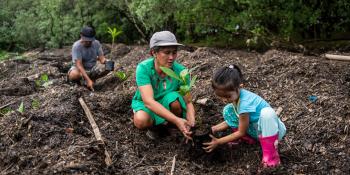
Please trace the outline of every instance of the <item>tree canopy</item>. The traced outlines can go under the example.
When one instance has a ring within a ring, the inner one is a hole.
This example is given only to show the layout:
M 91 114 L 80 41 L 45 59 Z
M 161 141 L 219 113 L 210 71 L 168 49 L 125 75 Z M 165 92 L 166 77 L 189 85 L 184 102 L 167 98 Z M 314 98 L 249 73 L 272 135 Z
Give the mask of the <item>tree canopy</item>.
M 295 42 L 311 40 L 322 40 L 336 38 L 344 36 L 350 28 L 350 2 L 346 0 L 331 0 L 327 1 L 317 0 L 310 1 L 292 0 L 195 0 L 191 1 L 185 0 L 102 0 L 98 1 L 86 0 L 1 0 L 0 7 L 0 49 L 7 50 L 21 50 L 38 47 L 60 47 L 70 44 L 79 37 L 79 32 L 82 26 L 88 25 L 96 28 L 97 38 L 103 42 L 110 42 L 111 38 L 108 33 L 108 27 L 116 27 L 123 31 L 117 41 L 127 43 L 146 42 L 154 31 L 169 30 L 175 33 L 181 40 L 189 43 L 200 42 L 211 43 L 219 41 L 227 45 L 244 40 L 247 45 L 262 43 L 268 45 L 275 40 L 289 42 Z

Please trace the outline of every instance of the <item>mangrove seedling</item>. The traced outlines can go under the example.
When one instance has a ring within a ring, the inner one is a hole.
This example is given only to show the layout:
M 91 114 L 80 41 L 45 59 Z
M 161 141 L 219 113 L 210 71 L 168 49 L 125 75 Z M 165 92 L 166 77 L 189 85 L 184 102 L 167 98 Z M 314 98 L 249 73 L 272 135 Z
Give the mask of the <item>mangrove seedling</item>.
M 39 108 L 40 107 L 40 103 L 38 99 L 33 99 L 31 103 L 31 105 L 34 110 Z
M 50 81 L 49 82 L 49 78 L 47 74 L 45 73 L 41 75 L 39 79 L 35 80 L 35 85 L 38 87 L 44 86 L 42 87 L 46 88 L 54 82 Z
M 122 71 L 118 71 L 113 74 L 122 81 L 123 81 L 127 80 L 130 75 L 130 73 L 126 73 Z
M 22 101 L 18 109 L 16 110 L 22 114 L 24 113 L 24 105 L 23 101 Z
M 188 83 L 187 79 L 190 75 L 192 71 L 195 68 L 189 69 L 191 70 L 185 69 L 180 72 L 180 75 L 177 75 L 172 69 L 165 67 L 160 67 L 161 70 L 167 75 L 175 79 L 180 81 L 182 85 L 180 86 L 179 93 L 183 96 L 187 95 L 189 93 L 197 78 L 196 74 L 190 81 L 190 83 Z
M 114 47 L 115 38 L 121 34 L 122 32 L 122 30 L 120 29 L 118 29 L 114 27 L 113 29 L 110 27 L 108 27 L 108 32 L 110 35 L 112 39 L 112 44 L 111 53 L 111 57 L 113 57 L 113 53 Z

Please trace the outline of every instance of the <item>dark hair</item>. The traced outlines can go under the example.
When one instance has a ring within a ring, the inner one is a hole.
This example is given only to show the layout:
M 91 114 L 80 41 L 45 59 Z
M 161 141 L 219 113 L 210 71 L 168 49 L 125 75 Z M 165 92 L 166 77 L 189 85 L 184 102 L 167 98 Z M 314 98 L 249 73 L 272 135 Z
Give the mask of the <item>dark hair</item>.
M 156 53 L 160 51 L 162 49 L 160 48 L 174 47 L 174 46 L 156 46 L 155 46 L 151 48 L 150 51 L 150 53 L 153 57 L 152 52 L 153 51 Z M 175 46 L 175 48 L 176 47 L 177 47 L 179 46 Z
M 231 65 L 220 68 L 216 71 L 212 79 L 212 86 L 214 89 L 227 90 L 231 91 L 236 90 L 238 89 L 243 82 L 243 77 L 242 73 L 240 69 L 237 65 Z

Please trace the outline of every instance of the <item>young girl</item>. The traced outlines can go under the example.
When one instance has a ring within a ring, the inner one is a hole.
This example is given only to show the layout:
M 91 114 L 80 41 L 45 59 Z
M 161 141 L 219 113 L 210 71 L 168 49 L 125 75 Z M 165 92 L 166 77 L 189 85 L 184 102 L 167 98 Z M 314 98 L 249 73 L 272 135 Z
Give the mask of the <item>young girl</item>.
M 259 140 L 262 148 L 263 155 L 262 162 L 265 167 L 274 167 L 280 165 L 280 159 L 277 146 L 278 144 L 278 140 L 282 139 L 286 132 L 285 126 L 278 117 L 273 108 L 262 98 L 256 94 L 245 89 L 241 88 L 243 81 L 243 76 L 241 70 L 235 65 L 231 65 L 220 69 L 214 74 L 212 81 L 212 86 L 216 95 L 226 103 L 228 103 L 223 110 L 224 121 L 212 127 L 212 131 L 213 133 L 231 128 L 233 129 L 233 133 L 221 138 L 216 138 L 212 136 L 212 141 L 204 144 L 205 145 L 204 149 L 208 152 L 210 152 L 220 145 L 231 142 L 242 140 Z

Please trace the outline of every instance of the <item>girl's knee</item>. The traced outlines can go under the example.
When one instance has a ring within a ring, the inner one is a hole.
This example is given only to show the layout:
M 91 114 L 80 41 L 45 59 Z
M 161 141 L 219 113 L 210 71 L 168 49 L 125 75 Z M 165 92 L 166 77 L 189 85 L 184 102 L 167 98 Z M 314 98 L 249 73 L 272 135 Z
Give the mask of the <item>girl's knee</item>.
M 146 112 L 142 111 L 139 111 L 135 113 L 133 119 L 134 125 L 139 129 L 145 129 L 151 127 L 153 123 L 152 124 L 152 120 L 151 118 Z
M 278 118 L 276 112 L 274 111 L 275 110 L 269 107 L 265 107 L 267 108 L 263 108 L 261 111 L 260 118 L 260 120 L 276 120 L 274 119 Z

